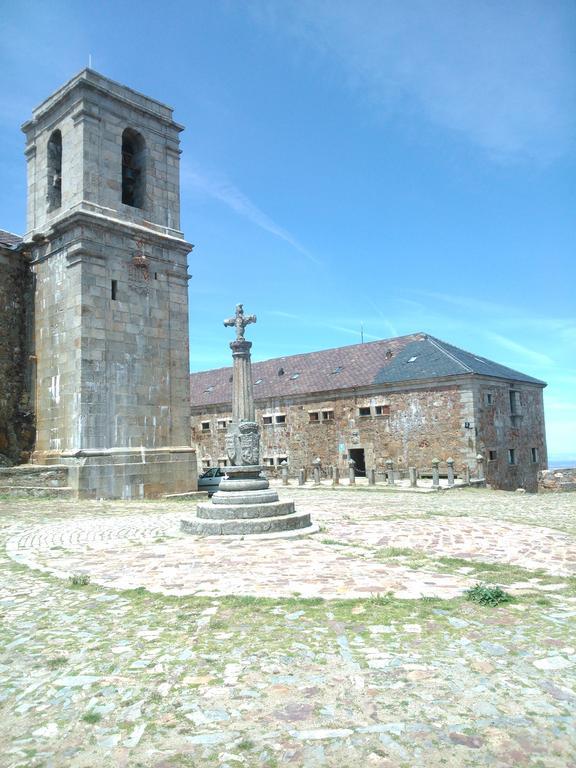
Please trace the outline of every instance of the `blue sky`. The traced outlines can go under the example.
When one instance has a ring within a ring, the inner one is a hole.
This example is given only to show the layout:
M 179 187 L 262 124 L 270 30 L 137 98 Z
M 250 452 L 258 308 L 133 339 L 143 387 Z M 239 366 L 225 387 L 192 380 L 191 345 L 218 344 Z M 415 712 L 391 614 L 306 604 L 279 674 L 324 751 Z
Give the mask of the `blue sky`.
M 197 370 L 228 364 L 230 332 L 221 325 L 239 300 L 259 321 L 250 328 L 255 360 L 359 342 L 362 324 L 366 341 L 420 330 L 545 380 L 549 454 L 576 457 L 576 4 L 571 0 L 433 0 L 216 0 L 112 2 L 0 0 L 0 212 L 0 227 L 20 233 L 24 231 L 25 193 L 22 123 L 41 100 L 89 62 L 101 73 L 175 106 L 175 119 L 186 125 L 182 148 L 182 229 L 196 247 L 191 257 L 191 368 Z

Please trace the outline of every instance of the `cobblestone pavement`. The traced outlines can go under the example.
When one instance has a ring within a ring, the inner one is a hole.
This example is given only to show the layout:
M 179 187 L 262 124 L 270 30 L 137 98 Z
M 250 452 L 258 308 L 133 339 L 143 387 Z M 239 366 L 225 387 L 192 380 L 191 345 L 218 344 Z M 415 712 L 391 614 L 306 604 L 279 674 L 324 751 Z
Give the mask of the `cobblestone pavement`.
M 266 766 L 353 766 L 359 761 L 383 768 L 412 768 L 418 766 L 576 768 L 576 547 L 576 495 L 536 496 L 473 490 L 413 494 L 361 487 L 336 489 L 287 489 L 300 508 L 309 509 L 322 532 L 308 539 L 253 541 L 200 539 L 179 533 L 179 520 L 191 512 L 188 502 L 141 502 L 0 501 L 0 707 L 0 768 L 146 768 Z M 516 596 L 514 602 L 491 609 L 463 600 L 462 591 L 478 581 L 497 583 Z M 89 585 L 73 586 L 67 576 L 82 573 L 90 576 Z

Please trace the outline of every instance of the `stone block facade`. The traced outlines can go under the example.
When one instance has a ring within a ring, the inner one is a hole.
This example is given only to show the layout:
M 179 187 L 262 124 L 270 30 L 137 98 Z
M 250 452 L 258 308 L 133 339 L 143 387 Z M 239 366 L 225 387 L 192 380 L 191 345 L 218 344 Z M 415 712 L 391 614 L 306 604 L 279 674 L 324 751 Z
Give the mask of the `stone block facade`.
M 522 382 L 506 382 L 493 379 L 475 381 L 472 389 L 475 406 L 475 421 L 478 431 L 476 442 L 478 452 L 484 456 L 486 482 L 493 487 L 508 490 L 524 489 L 532 493 L 538 491 L 538 472 L 547 467 L 547 454 L 542 387 L 535 387 Z
M 348 459 L 362 451 L 364 467 L 384 472 L 386 459 L 392 459 L 397 467 L 406 469 L 410 466 L 430 469 L 433 458 L 454 458 L 457 466 L 475 465 L 475 443 L 463 428 L 465 421 L 473 422 L 473 404 L 469 394 L 456 385 L 424 389 L 366 394 L 327 392 L 320 397 L 291 400 L 275 399 L 256 403 L 256 417 L 261 426 L 262 462 L 275 467 L 287 459 L 292 477 L 303 467 L 310 468 L 315 458 L 320 458 L 323 467 L 338 466 L 342 472 L 346 470 Z M 230 409 L 206 410 L 199 414 L 193 407 L 192 426 L 192 443 L 197 446 L 199 460 L 206 466 L 224 462 L 226 455 L 224 442 L 225 426 L 231 417 Z

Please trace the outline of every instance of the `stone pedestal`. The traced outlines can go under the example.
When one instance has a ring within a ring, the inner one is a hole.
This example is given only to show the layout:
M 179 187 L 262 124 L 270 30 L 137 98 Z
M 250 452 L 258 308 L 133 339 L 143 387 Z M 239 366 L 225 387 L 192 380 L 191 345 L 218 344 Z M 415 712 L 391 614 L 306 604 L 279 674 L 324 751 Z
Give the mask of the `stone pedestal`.
M 268 479 L 261 475 L 262 465 L 228 467 L 226 476 L 221 482 L 219 491 L 213 495 L 210 502 L 197 505 L 196 517 L 181 521 L 181 528 L 184 532 L 203 536 L 222 535 L 260 535 L 265 534 L 282 535 L 307 534 L 316 532 L 317 527 L 312 524 L 309 513 L 295 511 L 294 501 L 280 501 L 277 492 L 270 488 Z

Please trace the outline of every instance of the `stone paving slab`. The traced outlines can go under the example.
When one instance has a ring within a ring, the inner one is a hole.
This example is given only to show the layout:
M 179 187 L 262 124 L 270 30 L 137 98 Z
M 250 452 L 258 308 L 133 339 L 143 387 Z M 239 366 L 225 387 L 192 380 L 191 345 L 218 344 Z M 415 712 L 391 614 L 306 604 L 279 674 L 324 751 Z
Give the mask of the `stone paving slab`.
M 348 490 L 302 492 L 297 503 L 306 503 L 323 530 L 310 540 L 268 542 L 256 552 L 250 541 L 223 542 L 181 536 L 177 528 L 186 505 L 182 502 L 144 503 L 0 502 L 0 670 L 0 768 L 128 768 L 329 766 L 346 768 L 359 762 L 382 768 L 411 768 L 415 766 L 576 768 L 576 599 L 571 558 L 576 498 L 543 499 L 484 491 L 415 495 Z M 445 598 L 478 578 L 473 566 L 491 558 L 499 576 L 510 566 L 512 581 L 521 573 L 531 593 L 495 610 L 453 599 L 415 599 L 428 579 L 446 579 Z M 309 594 L 366 595 L 360 600 L 230 597 L 221 593 L 245 590 L 248 584 L 260 596 L 274 585 L 285 594 L 309 587 Z M 109 586 L 71 587 L 65 576 L 76 569 L 88 571 Z M 144 579 L 149 589 L 167 588 L 169 595 L 140 589 L 122 591 L 109 584 L 142 586 Z M 193 587 L 211 595 L 177 594 Z M 396 599 L 387 594 L 387 584 L 399 595 L 413 599 Z M 61 578 L 36 569 L 48 567 L 59 571 Z

